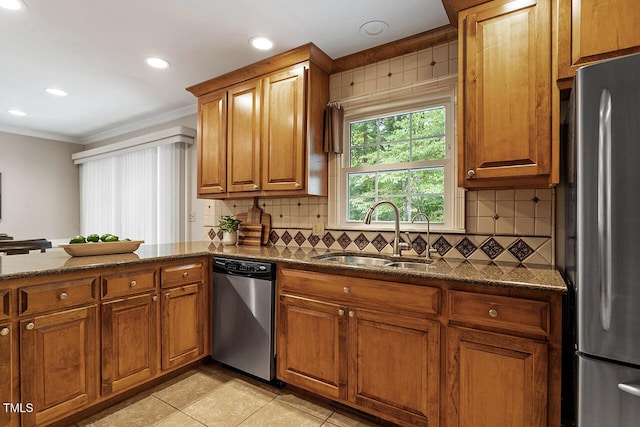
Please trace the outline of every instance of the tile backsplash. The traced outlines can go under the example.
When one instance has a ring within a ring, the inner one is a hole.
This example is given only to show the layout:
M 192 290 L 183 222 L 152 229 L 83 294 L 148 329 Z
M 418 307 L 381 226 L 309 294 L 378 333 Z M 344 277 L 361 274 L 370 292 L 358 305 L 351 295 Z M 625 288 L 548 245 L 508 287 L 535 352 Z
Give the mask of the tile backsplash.
M 465 214 L 466 234 L 431 233 L 430 242 L 438 256 L 476 260 L 521 262 L 531 264 L 554 264 L 553 212 L 555 195 L 551 189 L 465 191 Z M 330 101 L 347 102 L 383 98 L 402 92 L 415 93 L 438 86 L 440 82 L 451 84 L 457 74 L 458 50 L 457 40 L 416 52 L 335 74 L 330 76 Z M 258 203 L 264 212 L 271 215 L 272 231 L 269 240 L 270 244 L 294 247 L 315 247 L 341 250 L 391 253 L 392 232 L 381 232 L 364 225 L 361 230 L 326 229 L 320 236 L 312 233 L 314 223 L 328 224 L 330 197 L 277 198 L 261 198 Z M 232 215 L 247 212 L 253 203 L 252 199 L 235 200 L 211 200 L 204 203 L 205 237 L 215 241 L 222 239 L 217 230 L 218 219 L 223 215 Z M 412 251 L 404 252 L 409 255 L 425 255 L 427 233 L 402 234 L 403 241 L 411 241 Z
M 549 265 L 554 263 L 553 242 L 551 223 L 553 190 L 543 190 L 477 191 L 466 191 L 466 212 L 467 234 L 456 234 L 432 232 L 429 239 L 436 256 L 448 258 L 463 258 L 479 261 L 507 261 Z M 376 230 L 364 225 L 361 230 L 326 229 L 321 235 L 313 235 L 312 228 L 314 223 L 328 224 L 328 199 L 324 197 L 303 197 L 301 198 L 259 199 L 258 205 L 267 214 L 271 215 L 272 230 L 269 239 L 269 244 L 293 247 L 316 247 L 340 250 L 388 253 L 392 251 L 393 232 Z M 253 204 L 253 199 L 215 200 L 205 201 L 204 220 L 206 237 L 217 242 L 222 238 L 216 227 L 221 215 L 234 215 L 247 212 Z M 425 256 L 427 233 L 402 233 L 403 242 L 410 242 L 412 249 L 404 254 Z M 502 225 L 501 218 L 508 226 Z

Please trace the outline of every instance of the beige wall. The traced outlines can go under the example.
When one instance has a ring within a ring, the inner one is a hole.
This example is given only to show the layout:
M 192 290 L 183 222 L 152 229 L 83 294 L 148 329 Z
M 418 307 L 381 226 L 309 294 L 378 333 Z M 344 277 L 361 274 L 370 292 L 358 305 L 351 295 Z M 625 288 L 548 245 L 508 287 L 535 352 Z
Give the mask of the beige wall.
M 71 155 L 82 149 L 83 145 L 0 132 L 0 161 L 2 209 L 0 221 L 0 233 L 7 233 L 16 239 L 45 238 L 50 240 L 64 239 L 79 233 L 79 180 L 78 167 L 71 161 Z

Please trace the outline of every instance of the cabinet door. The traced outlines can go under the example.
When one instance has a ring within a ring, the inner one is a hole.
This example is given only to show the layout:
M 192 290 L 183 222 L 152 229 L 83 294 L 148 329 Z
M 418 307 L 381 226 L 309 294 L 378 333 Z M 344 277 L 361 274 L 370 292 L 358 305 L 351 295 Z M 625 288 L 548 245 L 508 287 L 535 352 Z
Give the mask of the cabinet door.
M 158 304 L 156 295 L 145 294 L 122 300 L 117 300 L 103 303 L 102 308 L 102 394 L 107 395 L 142 383 L 156 375 L 158 367 L 158 355 L 157 351 L 159 338 L 158 319 Z
M 44 425 L 77 411 L 96 400 L 99 377 L 98 368 L 98 353 L 97 306 L 91 306 L 33 318 L 29 318 L 20 321 L 20 354 L 21 402 L 33 404 L 33 412 L 22 413 L 22 425 Z
M 229 102 L 228 113 L 227 179 L 230 192 L 251 191 L 260 191 L 259 183 L 260 175 L 260 143 L 261 139 L 260 130 L 260 102 L 261 80 L 254 80 L 237 86 L 229 90 L 228 95 Z
M 269 76 L 264 79 L 263 121 L 263 152 L 262 156 L 263 172 L 263 190 L 300 190 L 304 188 L 305 161 L 306 155 L 305 136 L 306 132 L 305 123 L 305 77 L 306 69 L 302 66 L 297 66 Z
M 291 296 L 280 296 L 277 331 L 277 365 L 278 379 L 330 398 L 346 399 L 347 363 L 346 359 L 347 343 L 347 318 L 345 314 L 346 309 L 337 305 Z
M 460 140 L 460 185 L 469 188 L 488 186 L 511 186 L 515 184 L 507 178 L 546 177 L 547 182 L 551 173 L 552 142 L 551 129 L 551 72 L 550 15 L 549 0 L 493 1 L 460 13 L 461 55 L 462 74 L 460 78 L 463 100 L 459 107 L 463 126 L 459 128 Z
M 16 388 L 18 379 L 18 366 L 16 340 L 18 335 L 14 330 L 15 325 L 8 323 L 0 323 L 0 403 L 6 406 L 0 407 L 0 426 L 14 426 L 18 425 L 18 413 L 22 410 L 28 410 L 29 408 L 16 405 L 24 403 L 19 400 Z M 14 405 L 7 409 L 6 404 Z
M 438 426 L 440 358 L 439 322 L 357 309 L 349 308 L 349 366 L 348 393 L 350 401 L 362 407 L 373 408 L 414 426 Z
M 547 426 L 548 343 L 544 342 L 451 326 L 448 330 L 447 367 L 447 401 L 446 420 L 448 426 L 465 427 L 508 426 L 540 427 Z
M 640 9 L 636 0 L 565 0 L 559 2 L 559 33 L 558 56 L 559 78 L 573 77 L 578 67 L 592 62 L 632 53 L 640 52 L 640 32 L 637 27 L 640 22 Z
M 163 291 L 162 308 L 162 369 L 166 370 L 195 360 L 204 353 L 204 324 L 207 320 L 206 311 L 206 303 L 203 292 L 203 283 L 197 283 L 186 286 Z
M 198 194 L 217 194 L 226 192 L 227 119 L 227 91 L 219 91 L 200 97 L 198 102 Z

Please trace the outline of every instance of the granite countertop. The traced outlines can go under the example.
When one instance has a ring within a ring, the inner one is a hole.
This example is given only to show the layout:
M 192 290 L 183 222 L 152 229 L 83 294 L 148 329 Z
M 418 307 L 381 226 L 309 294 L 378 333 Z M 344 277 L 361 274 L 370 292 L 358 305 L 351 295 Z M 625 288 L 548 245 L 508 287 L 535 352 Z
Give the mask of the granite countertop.
M 134 253 L 83 257 L 71 257 L 61 248 L 48 249 L 46 253 L 34 253 L 23 255 L 0 256 L 0 288 L 4 280 L 33 277 L 59 273 L 88 270 L 116 265 L 145 263 L 155 261 L 166 261 L 201 255 L 227 256 L 245 259 L 339 268 L 352 271 L 368 271 L 383 272 L 389 275 L 390 279 L 407 277 L 446 280 L 492 286 L 508 287 L 564 293 L 567 289 L 566 284 L 557 270 L 550 266 L 527 266 L 515 263 L 478 262 L 461 259 L 449 259 L 435 258 L 433 263 L 421 270 L 373 267 L 339 264 L 335 262 L 318 260 L 315 257 L 337 252 L 325 249 L 303 248 L 292 249 L 280 246 L 223 246 L 204 241 L 149 245 L 143 244 Z M 413 261 L 415 257 L 403 257 L 402 260 Z

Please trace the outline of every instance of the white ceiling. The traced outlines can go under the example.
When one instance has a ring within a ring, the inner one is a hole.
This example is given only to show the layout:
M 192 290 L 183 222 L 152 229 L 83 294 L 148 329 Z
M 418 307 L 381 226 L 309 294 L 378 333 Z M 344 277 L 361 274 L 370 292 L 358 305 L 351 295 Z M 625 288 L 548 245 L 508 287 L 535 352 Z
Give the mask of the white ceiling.
M 0 9 L 0 131 L 17 133 L 79 143 L 89 143 L 154 123 L 196 113 L 196 99 L 184 88 L 312 41 L 333 59 L 449 24 L 441 0 L 132 0 L 23 0 L 27 7 L 19 12 Z M 389 24 L 389 31 L 378 37 L 366 37 L 358 31 L 361 25 L 370 20 L 382 20 Z M 271 51 L 257 51 L 249 46 L 248 40 L 255 35 L 269 36 L 275 43 Z M 160 56 L 173 64 L 166 70 L 151 69 L 144 61 L 147 56 Z M 48 87 L 64 89 L 70 95 L 56 98 L 44 91 Z M 27 112 L 25 117 L 16 117 L 6 112 L 14 108 Z

